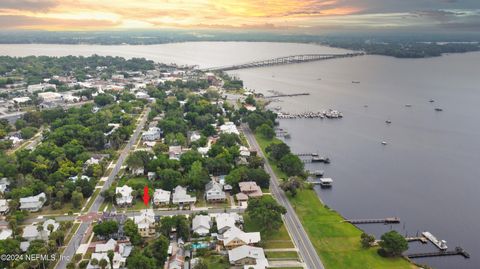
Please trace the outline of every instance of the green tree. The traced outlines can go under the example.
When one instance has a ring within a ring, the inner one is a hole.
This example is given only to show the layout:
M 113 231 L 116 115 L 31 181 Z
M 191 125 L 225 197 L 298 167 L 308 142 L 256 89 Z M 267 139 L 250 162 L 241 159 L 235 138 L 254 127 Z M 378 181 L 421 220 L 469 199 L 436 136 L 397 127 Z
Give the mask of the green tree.
M 114 254 L 113 250 L 108 250 L 107 255 L 107 256 L 109 260 L 110 268 L 113 269 L 113 262 Z
M 104 106 L 110 104 L 114 102 L 114 97 L 108 94 L 98 94 L 94 99 L 95 104 L 99 105 L 100 106 Z
M 198 191 L 204 189 L 205 184 L 206 184 L 210 181 L 210 177 L 207 170 L 203 168 L 202 163 L 199 161 L 195 161 L 192 165 L 190 170 L 187 175 L 188 185 Z
M 81 206 L 84 198 L 82 192 L 79 192 L 75 191 L 72 193 L 71 200 L 72 204 L 74 208 L 79 209 Z
M 289 146 L 282 142 L 280 143 L 273 143 L 266 147 L 265 150 L 269 155 L 270 157 L 276 161 L 278 161 L 288 154 L 291 153 Z
M 404 251 L 408 250 L 408 243 L 404 237 L 397 232 L 395 231 L 389 231 L 381 236 L 381 240 L 379 244 L 381 248 L 382 252 L 389 256 L 400 256 Z
M 106 259 L 102 259 L 100 260 L 98 265 L 103 269 L 105 269 L 108 264 L 108 261 Z
M 130 269 L 140 269 L 138 268 L 145 269 L 155 269 L 157 268 L 156 263 L 154 258 L 145 256 L 138 252 L 137 252 L 127 258 L 127 268 Z M 159 265 L 162 266 L 164 265 Z
M 138 227 L 133 220 L 129 219 L 124 223 L 124 229 L 125 235 L 129 237 L 133 245 L 137 246 L 143 243 L 143 240 L 140 235 L 138 231 Z
M 372 246 L 372 245 L 375 241 L 375 237 L 372 235 L 365 233 L 363 233 L 362 232 L 360 241 L 363 248 L 368 248 Z
M 113 221 L 104 221 L 100 223 L 95 225 L 93 228 L 93 232 L 97 235 L 99 236 L 106 237 L 110 236 L 118 231 L 119 226 L 117 222 L 112 220 Z
M 271 126 L 267 124 L 264 123 L 256 129 L 256 132 L 264 137 L 264 138 L 271 139 L 275 136 L 275 132 Z
M 279 168 L 289 176 L 293 176 L 300 175 L 304 172 L 304 164 L 300 159 L 299 157 L 295 155 L 290 153 L 281 158 L 280 162 L 279 160 Z
M 286 209 L 282 206 L 271 196 L 262 196 L 261 198 L 249 200 L 248 206 L 246 212 L 253 222 L 258 224 L 261 228 L 261 232 L 271 232 L 277 230 L 281 227 L 282 223 L 282 214 L 286 214 Z
M 161 235 L 151 243 L 148 247 L 156 261 L 157 266 L 158 265 L 162 265 L 164 264 L 166 260 L 168 255 L 167 251 L 168 251 L 169 243 L 168 239 L 165 236 Z

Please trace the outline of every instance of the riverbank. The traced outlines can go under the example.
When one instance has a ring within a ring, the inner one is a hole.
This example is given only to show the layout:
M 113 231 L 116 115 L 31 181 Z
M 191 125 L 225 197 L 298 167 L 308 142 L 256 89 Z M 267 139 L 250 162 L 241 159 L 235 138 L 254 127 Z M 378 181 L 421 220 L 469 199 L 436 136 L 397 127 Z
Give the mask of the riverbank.
M 365 268 L 387 268 L 391 269 L 418 268 L 403 258 L 383 258 L 377 254 L 377 248 L 363 249 L 360 244 L 360 236 L 362 231 L 355 226 L 348 223 L 343 222 L 345 219 L 335 211 L 330 209 L 324 205 L 316 194 L 314 190 L 309 189 L 299 190 L 295 197 L 288 196 L 289 200 L 314 246 L 316 251 L 320 256 L 323 264 L 328 268 L 354 268 L 360 264 Z M 282 142 L 275 138 L 271 140 L 265 139 L 255 134 L 256 139 L 264 154 L 267 146 L 272 143 Z M 274 162 L 269 161 L 272 168 L 279 178 L 286 178 L 286 175 L 276 166 Z

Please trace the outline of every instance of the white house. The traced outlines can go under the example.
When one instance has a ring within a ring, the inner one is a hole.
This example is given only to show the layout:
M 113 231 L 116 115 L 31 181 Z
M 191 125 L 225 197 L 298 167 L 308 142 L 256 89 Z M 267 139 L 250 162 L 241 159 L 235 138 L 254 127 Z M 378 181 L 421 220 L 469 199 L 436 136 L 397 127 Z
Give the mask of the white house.
M 156 232 L 155 229 L 155 215 L 153 209 L 145 209 L 140 211 L 140 215 L 138 216 L 134 216 L 133 219 L 135 223 L 138 227 L 138 231 L 141 236 L 144 237 L 150 237 L 154 236 Z
M 192 197 L 191 195 L 187 194 L 187 189 L 179 185 L 174 189 L 172 197 L 172 203 L 180 205 L 193 204 L 196 202 L 196 197 Z
M 43 100 L 43 102 L 55 102 L 63 100 L 63 98 L 62 94 L 55 92 L 43 92 L 38 94 L 39 99 Z
M 147 131 L 143 132 L 142 136 L 142 140 L 147 141 L 154 141 L 160 139 L 161 135 L 162 132 L 160 128 L 156 127 L 150 127 Z
M 220 132 L 222 133 L 233 134 L 231 133 L 239 135 L 240 134 L 236 126 L 233 122 L 225 122 L 224 124 L 220 126 Z
M 9 238 L 11 237 L 13 233 L 11 229 L 2 229 L 0 232 L 0 240 L 4 240 Z
M 77 175 L 69 177 L 69 181 L 70 180 L 73 182 L 75 182 L 80 179 L 83 180 L 90 181 L 90 177 L 85 175 L 81 175 L 80 177 Z
M 9 184 L 10 186 L 10 182 L 7 178 L 3 178 L 1 179 L 0 180 L 0 193 L 5 193 L 8 188 Z
M 210 216 L 204 215 L 197 215 L 193 218 L 192 223 L 192 229 L 194 233 L 196 233 L 201 236 L 205 236 L 209 234 L 210 232 L 211 225 L 210 224 L 211 219 Z
M 231 265 L 238 266 L 243 266 L 244 269 L 251 269 L 249 268 L 258 269 L 264 269 L 268 267 L 268 262 L 265 256 L 264 251 L 262 248 L 244 245 L 233 249 L 228 251 L 229 261 Z
M 236 227 L 235 224 L 240 221 L 240 216 L 236 213 L 222 213 L 215 216 L 215 220 L 217 225 L 217 229 L 219 234 L 222 234 L 231 228 Z
M 189 138 L 190 142 L 194 142 L 199 140 L 201 139 L 201 135 L 199 133 L 195 131 L 196 132 L 192 132 Z
M 40 224 L 33 224 L 24 227 L 22 237 L 28 241 L 30 241 L 38 239 L 47 240 L 50 234 L 49 225 L 53 226 L 52 232 L 57 231 L 60 225 L 55 221 L 56 220 L 50 219 Z M 39 231 L 37 227 L 41 225 L 43 228 Z
M 43 206 L 47 199 L 45 193 L 41 192 L 43 193 L 41 193 L 37 195 L 23 198 L 20 198 L 20 208 L 21 210 L 25 210 L 33 212 L 39 211 Z
M 172 192 L 161 189 L 155 189 L 155 191 L 153 197 L 153 203 L 158 206 L 159 205 L 165 204 L 169 204 L 171 195 L 171 193 Z
M 261 241 L 261 237 L 259 232 L 248 232 L 248 233 L 241 230 L 237 227 L 236 226 L 231 228 L 225 232 L 219 238 L 219 240 L 223 241 L 223 245 L 228 249 L 230 249 L 235 248 L 239 246 L 246 245 L 256 244 L 260 242 Z
M 135 95 L 136 98 L 139 99 L 148 99 L 150 97 L 147 93 L 143 92 L 137 92 Z
M 8 201 L 5 199 L 0 199 L 0 215 L 6 215 L 4 214 L 8 213 L 9 209 Z
M 133 190 L 132 188 L 126 185 L 124 185 L 124 186 L 116 188 L 116 201 L 117 205 L 122 206 L 131 205 L 133 200 L 132 192 Z
M 226 195 L 224 191 L 223 190 L 222 185 L 217 182 L 213 180 L 206 184 L 205 189 L 205 195 L 206 201 L 211 202 L 222 202 L 226 200 Z
M 105 253 L 111 250 L 114 251 L 117 245 L 117 241 L 111 238 L 105 243 L 95 245 L 95 252 L 98 253 Z

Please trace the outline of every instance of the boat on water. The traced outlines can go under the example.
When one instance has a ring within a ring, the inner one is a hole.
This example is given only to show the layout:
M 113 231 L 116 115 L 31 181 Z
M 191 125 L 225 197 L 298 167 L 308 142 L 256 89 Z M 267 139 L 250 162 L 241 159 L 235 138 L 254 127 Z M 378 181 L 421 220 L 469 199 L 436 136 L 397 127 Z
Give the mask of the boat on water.
M 359 81 L 352 81 L 353 84 L 359 84 L 361 82 Z
M 330 178 L 320 178 L 319 181 L 319 185 L 323 188 L 331 188 L 333 184 L 333 180 Z
M 315 156 L 317 157 L 312 157 L 312 162 L 319 162 L 323 163 L 328 164 L 330 163 L 330 159 L 327 157 L 321 157 Z
M 429 102 L 432 103 L 434 102 L 434 99 L 430 99 Z
M 445 240 L 438 240 L 434 235 L 427 231 L 423 232 L 422 231 L 422 235 L 430 241 L 438 248 L 443 251 L 445 251 L 449 248 L 448 247 Z
M 440 112 L 444 110 L 441 108 L 435 108 L 435 111 Z
M 392 123 L 391 120 L 387 120 L 385 121 L 387 124 L 391 124 Z
M 382 141 L 381 143 L 382 145 L 386 145 L 389 144 L 385 141 Z
M 412 107 L 412 105 L 410 104 L 406 104 L 405 107 Z
M 313 174 L 317 177 L 323 177 L 324 173 L 324 171 L 322 170 L 315 170 Z

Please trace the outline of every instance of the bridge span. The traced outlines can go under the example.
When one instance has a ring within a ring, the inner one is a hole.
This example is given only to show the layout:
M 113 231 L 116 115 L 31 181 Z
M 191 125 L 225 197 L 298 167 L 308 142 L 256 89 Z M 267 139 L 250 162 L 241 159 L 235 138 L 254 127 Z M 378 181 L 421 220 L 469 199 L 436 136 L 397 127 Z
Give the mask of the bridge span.
M 292 64 L 297 63 L 317 61 L 324 60 L 340 58 L 353 57 L 363 55 L 366 53 L 360 52 L 357 53 L 333 54 L 310 54 L 294 55 L 264 60 L 255 61 L 247 63 L 225 66 L 209 68 L 202 69 L 200 70 L 208 72 L 215 71 L 228 71 L 242 69 L 260 67 L 279 65 Z

